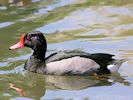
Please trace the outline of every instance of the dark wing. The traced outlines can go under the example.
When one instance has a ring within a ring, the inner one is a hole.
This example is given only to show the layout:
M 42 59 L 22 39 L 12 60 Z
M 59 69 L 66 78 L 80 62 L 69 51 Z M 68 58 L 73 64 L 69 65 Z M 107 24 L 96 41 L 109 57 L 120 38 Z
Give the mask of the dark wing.
M 96 53 L 89 55 L 89 58 L 93 60 L 99 64 L 99 65 L 103 66 L 107 65 L 106 66 L 111 63 L 114 59 L 112 58 L 114 55 L 103 53 Z
M 113 62 L 115 60 L 111 57 L 115 56 L 113 55 L 102 53 L 94 53 L 96 54 L 91 54 L 89 58 L 92 59 L 100 65 L 100 69 L 99 67 L 97 74 L 106 74 L 110 73 L 110 72 L 107 67 L 107 66 Z

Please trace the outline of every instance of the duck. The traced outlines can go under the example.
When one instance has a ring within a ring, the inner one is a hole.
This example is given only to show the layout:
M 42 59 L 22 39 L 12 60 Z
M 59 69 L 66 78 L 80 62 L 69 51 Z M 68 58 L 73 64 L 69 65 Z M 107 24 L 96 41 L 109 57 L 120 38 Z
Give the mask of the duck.
M 112 73 L 117 72 L 124 60 L 117 60 L 112 57 L 115 55 L 104 53 L 93 53 L 91 54 L 83 51 L 77 50 L 63 50 L 55 52 L 46 57 L 47 46 L 47 42 L 45 37 L 42 32 L 38 31 L 32 31 L 21 35 L 20 40 L 18 43 L 13 45 L 9 47 L 9 50 L 12 50 L 20 48 L 27 47 L 31 48 L 33 50 L 33 54 L 27 59 L 24 65 L 24 68 L 29 71 L 32 72 L 41 74 L 60 75 L 92 75 L 96 74 L 99 75 L 108 74 Z

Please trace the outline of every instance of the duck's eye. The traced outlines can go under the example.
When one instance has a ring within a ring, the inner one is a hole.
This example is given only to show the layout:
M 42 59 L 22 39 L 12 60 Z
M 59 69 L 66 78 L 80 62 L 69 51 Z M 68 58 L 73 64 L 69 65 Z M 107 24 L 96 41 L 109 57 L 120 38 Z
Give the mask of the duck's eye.
M 38 40 L 38 36 L 32 36 L 31 40 L 32 38 L 32 42 L 37 42 Z
M 31 37 L 29 35 L 27 38 L 28 41 L 31 41 Z

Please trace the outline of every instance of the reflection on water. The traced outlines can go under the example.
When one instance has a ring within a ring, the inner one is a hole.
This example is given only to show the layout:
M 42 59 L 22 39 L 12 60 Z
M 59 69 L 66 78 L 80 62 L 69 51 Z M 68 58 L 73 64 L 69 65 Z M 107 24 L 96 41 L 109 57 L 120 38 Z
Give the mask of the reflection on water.
M 13 93 L 15 93 L 17 97 L 18 93 L 16 91 L 9 88 L 8 87 L 9 83 L 17 84 L 16 85 L 17 87 L 21 87 L 23 89 L 23 93 L 24 97 L 28 97 L 36 99 L 38 99 L 46 94 L 47 91 L 45 90 L 51 90 L 57 91 L 61 90 L 76 91 L 80 91 L 86 89 L 90 87 L 110 86 L 111 86 L 115 83 L 117 83 L 125 85 L 130 85 L 130 83 L 128 82 L 119 75 L 118 73 L 114 75 L 104 76 L 100 76 L 98 80 L 95 76 L 61 76 L 43 75 L 37 74 L 29 72 L 30 73 L 24 74 L 26 75 L 20 78 L 18 74 L 14 79 L 14 75 L 3 75 L 4 80 L 1 81 L 1 83 L 6 82 L 6 86 L 5 84 L 1 86 L 4 86 L 4 89 L 0 91 L 3 93 L 8 93 L 10 96 L 11 98 L 13 95 Z
M 4 23 L 0 23 L 0 28 L 6 27 L 14 23 L 12 22 L 6 22 Z
M 70 99 L 75 100 L 79 99 L 92 100 L 132 100 L 133 86 L 133 46 L 132 47 L 133 39 L 133 1 L 131 0 L 91 0 L 0 0 L 0 52 L 0 100 L 9 100 L 7 99 L 16 100 L 33 100 L 37 100 L 41 99 L 44 100 L 51 99 L 68 100 Z M 65 50 L 80 49 L 84 51 L 92 53 L 99 52 L 114 54 L 116 59 L 128 59 L 128 61 L 123 64 L 117 74 L 107 75 L 102 76 L 99 78 L 91 76 L 56 76 L 42 75 L 28 72 L 24 70 L 23 66 L 26 59 L 31 55 L 32 51 L 28 48 L 20 49 L 13 51 L 8 50 L 9 46 L 15 43 L 19 40 L 20 35 L 28 31 L 32 31 L 33 30 L 39 30 L 43 32 L 48 42 L 48 48 L 47 55 L 59 50 Z M 24 97 L 20 97 L 17 91 L 14 90 L 9 87 L 9 83 L 13 83 L 17 87 L 23 88 L 24 93 Z
M 102 31 L 98 33 L 110 35 L 117 35 L 122 34 L 122 31 L 128 31 L 128 32 L 132 31 L 133 27 L 133 25 L 129 23 L 125 25 L 126 24 L 121 24 L 123 25 L 119 24 L 124 22 L 125 19 L 127 21 L 126 17 L 128 17 L 128 20 L 130 20 L 132 19 L 132 15 L 133 11 L 127 7 L 119 7 L 115 8 L 115 7 L 104 6 L 100 7 L 102 6 L 98 7 L 92 7 L 88 9 L 88 8 L 83 10 L 79 10 L 74 12 L 68 16 L 67 16 L 63 19 L 56 22 L 45 25 L 42 27 L 38 28 L 38 30 L 49 33 L 53 33 L 57 31 L 62 32 L 62 31 L 80 29 L 85 30 L 86 27 L 88 32 L 88 29 L 90 33 L 87 34 L 92 34 L 94 35 L 99 34 L 94 31 L 95 28 L 100 30 L 101 29 Z M 52 31 L 51 29 L 52 27 Z M 117 13 L 118 12 L 120 13 Z
M 27 5 L 33 3 L 31 2 L 36 0 L 0 0 L 0 4 L 8 7 L 11 6 L 22 6 Z M 38 1 L 39 1 L 40 0 L 38 0 Z

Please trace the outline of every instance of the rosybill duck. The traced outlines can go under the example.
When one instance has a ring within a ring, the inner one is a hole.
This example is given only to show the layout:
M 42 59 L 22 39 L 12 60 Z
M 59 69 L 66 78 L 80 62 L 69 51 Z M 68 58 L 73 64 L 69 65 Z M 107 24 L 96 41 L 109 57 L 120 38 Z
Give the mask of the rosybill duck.
M 45 38 L 43 34 L 39 31 L 33 31 L 22 35 L 20 38 L 20 41 L 16 44 L 10 47 L 9 49 L 11 50 L 24 47 L 28 47 L 35 51 L 33 53 L 31 56 L 26 62 L 24 66 L 25 69 L 32 72 L 45 74 L 60 75 L 69 75 L 67 74 L 76 75 L 92 75 L 95 73 L 99 75 L 104 74 L 108 74 L 113 72 L 117 72 L 123 62 L 123 60 L 116 60 L 112 58 L 114 55 L 103 53 L 95 53 L 91 54 L 81 51 L 74 50 L 72 51 L 62 51 L 56 52 L 47 57 L 45 57 L 45 55 L 47 48 L 47 43 Z

